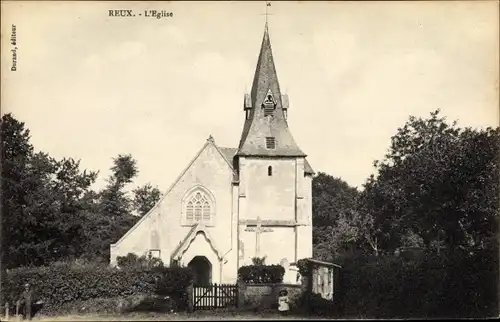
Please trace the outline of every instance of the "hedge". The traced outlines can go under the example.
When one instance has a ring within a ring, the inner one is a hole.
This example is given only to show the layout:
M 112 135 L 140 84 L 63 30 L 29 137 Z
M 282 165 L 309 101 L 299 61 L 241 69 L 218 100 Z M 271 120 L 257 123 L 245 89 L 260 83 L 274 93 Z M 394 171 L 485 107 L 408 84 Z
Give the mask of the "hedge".
M 346 262 L 341 270 L 341 280 L 338 297 L 345 317 L 352 318 L 462 318 L 496 316 L 498 313 L 498 296 L 497 292 L 498 278 L 498 262 L 497 253 L 479 252 L 473 255 L 461 254 L 450 254 L 442 257 L 427 255 L 421 259 L 407 259 L 393 256 L 367 259 L 363 258 L 354 259 Z
M 23 289 L 25 283 L 32 285 L 34 291 L 38 298 L 44 302 L 42 312 L 48 314 L 57 312 L 60 307 L 66 306 L 72 302 L 84 301 L 99 298 L 125 298 L 132 295 L 151 294 L 168 295 L 177 299 L 181 307 L 185 307 L 187 303 L 186 287 L 192 282 L 193 276 L 190 269 L 177 267 L 173 268 L 137 269 L 119 269 L 103 265 L 85 266 L 76 266 L 68 264 L 58 264 L 45 267 L 19 268 L 8 271 L 6 280 L 2 288 L 4 300 L 12 304 L 16 302 Z
M 243 266 L 238 269 L 238 278 L 242 281 L 246 283 L 257 284 L 282 283 L 285 270 L 282 266 L 278 265 L 249 265 L 247 266 Z
M 333 300 L 328 300 L 321 297 L 321 295 L 308 292 L 303 292 L 297 300 L 295 304 L 297 313 L 306 313 L 310 315 L 320 316 L 333 318 L 334 317 L 339 317 L 341 313 L 339 310 L 339 298 L 335 296 Z
M 48 312 L 58 315 L 91 314 L 119 314 L 131 312 L 175 312 L 179 311 L 178 302 L 171 298 L 166 298 L 156 295 L 131 295 L 126 297 L 100 298 L 96 298 L 85 300 L 78 300 L 66 303 L 57 308 L 57 311 Z M 47 311 L 43 312 L 47 316 Z

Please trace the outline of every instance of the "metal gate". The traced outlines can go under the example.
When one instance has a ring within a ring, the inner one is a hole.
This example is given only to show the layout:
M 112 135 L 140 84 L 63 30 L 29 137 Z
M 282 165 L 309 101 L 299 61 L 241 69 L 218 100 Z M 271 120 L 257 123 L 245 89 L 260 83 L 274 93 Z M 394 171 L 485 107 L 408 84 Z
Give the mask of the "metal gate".
M 193 306 L 194 310 L 208 310 L 217 308 L 236 307 L 238 298 L 238 288 L 237 284 L 210 284 L 206 286 L 193 286 Z

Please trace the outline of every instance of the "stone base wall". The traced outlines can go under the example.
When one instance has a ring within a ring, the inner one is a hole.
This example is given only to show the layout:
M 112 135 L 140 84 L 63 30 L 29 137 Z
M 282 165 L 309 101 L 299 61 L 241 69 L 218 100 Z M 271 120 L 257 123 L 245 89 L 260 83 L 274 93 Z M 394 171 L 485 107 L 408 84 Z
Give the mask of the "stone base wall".
M 255 309 L 262 310 L 277 309 L 279 292 L 285 288 L 288 292 L 289 301 L 290 305 L 290 309 L 292 309 L 294 305 L 301 295 L 305 290 L 305 285 L 287 284 L 251 284 L 239 283 L 238 307 L 241 309 Z

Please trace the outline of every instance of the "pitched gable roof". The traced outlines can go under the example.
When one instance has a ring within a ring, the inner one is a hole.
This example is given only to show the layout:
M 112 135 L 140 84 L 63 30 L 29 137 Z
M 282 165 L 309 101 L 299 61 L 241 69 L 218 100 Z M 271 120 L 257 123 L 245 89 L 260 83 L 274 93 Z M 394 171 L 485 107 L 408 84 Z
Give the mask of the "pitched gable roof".
M 198 223 L 192 227 L 188 233 L 178 246 L 174 251 L 171 256 L 172 259 L 179 259 L 182 255 L 187 249 L 191 243 L 196 237 L 199 232 L 203 232 L 206 239 L 216 254 L 219 259 L 221 259 L 222 254 L 219 249 L 216 245 L 213 239 L 207 230 L 206 230 L 204 224 Z
M 234 168 L 232 160 L 228 160 L 229 150 L 236 150 L 229 148 L 222 148 L 228 151 L 223 152 L 220 148 L 217 147 L 212 136 L 209 137 L 206 142 L 203 146 L 197 153 L 187 166 L 171 185 L 166 192 L 154 206 L 132 227 L 115 243 L 110 246 L 115 247 L 119 244 L 133 231 L 154 212 L 155 209 L 157 209 L 164 199 L 168 196 L 170 192 L 182 178 L 186 172 L 190 169 L 192 165 L 205 149 L 208 145 L 212 144 L 223 157 L 225 161 L 227 161 L 228 165 L 233 172 L 233 176 L 237 179 L 237 173 Z
M 219 147 L 220 152 L 221 152 L 226 160 L 232 165 L 233 165 L 233 159 L 236 154 L 238 150 L 237 148 L 231 148 L 223 147 Z

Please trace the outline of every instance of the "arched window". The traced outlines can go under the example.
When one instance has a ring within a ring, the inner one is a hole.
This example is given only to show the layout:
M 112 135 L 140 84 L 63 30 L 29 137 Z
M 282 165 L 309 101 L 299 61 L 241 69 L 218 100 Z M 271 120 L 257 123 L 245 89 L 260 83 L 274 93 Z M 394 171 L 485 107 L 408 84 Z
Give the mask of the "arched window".
M 268 166 L 268 176 L 272 176 L 272 166 Z
M 188 198 L 185 204 L 185 218 L 187 224 L 192 224 L 200 222 L 207 224 L 211 223 L 212 211 L 212 204 L 208 196 L 204 192 L 200 191 L 197 191 Z

